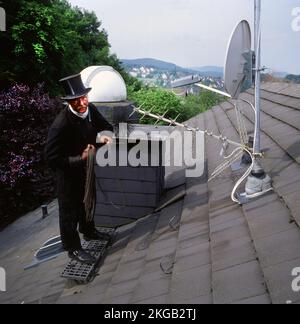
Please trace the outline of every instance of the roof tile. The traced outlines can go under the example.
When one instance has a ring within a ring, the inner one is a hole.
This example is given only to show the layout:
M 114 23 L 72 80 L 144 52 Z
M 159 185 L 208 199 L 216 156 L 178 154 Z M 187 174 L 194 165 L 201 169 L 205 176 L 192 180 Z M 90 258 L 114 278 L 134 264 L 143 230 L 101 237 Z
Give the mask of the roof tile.
M 286 231 L 282 232 L 256 240 L 255 244 L 260 261 L 263 268 L 264 268 L 295 259 L 300 258 L 300 252 L 299 248 L 300 244 L 300 232 L 298 227 L 295 224 L 293 228 Z
M 264 285 L 264 280 L 262 276 L 259 264 L 257 261 L 252 261 L 231 268 L 215 272 L 213 280 L 213 290 L 214 302 L 217 304 L 225 304 L 232 303 L 252 297 L 266 294 L 266 288 Z
M 229 168 L 219 177 L 207 184 L 207 179 L 214 169 L 224 161 L 220 155 L 221 143 L 211 138 L 206 138 L 206 173 L 202 178 L 186 179 L 186 196 L 180 195 L 179 200 L 168 207 L 163 207 L 161 211 L 117 230 L 117 241 L 110 249 L 97 277 L 90 284 L 76 288 L 77 294 L 71 289 L 66 289 L 58 277 L 67 259 L 65 255 L 52 262 L 30 270 L 24 274 L 19 267 L 32 261 L 32 250 L 58 231 L 58 210 L 56 201 L 52 204 L 50 210 L 54 217 L 37 224 L 40 211 L 36 211 L 23 218 L 1 233 L 0 244 L 7 248 L 0 252 L 1 262 L 13 276 L 8 278 L 9 292 L 4 297 L 0 295 L 1 302 L 115 303 L 182 304 L 207 303 L 272 303 L 300 302 L 299 296 L 291 291 L 291 270 L 299 264 L 300 231 L 294 220 L 300 225 L 300 208 L 299 204 L 300 186 L 300 130 L 300 97 L 299 86 L 279 83 L 262 84 L 262 127 L 261 138 L 266 157 L 262 162 L 267 172 L 272 176 L 274 189 L 273 193 L 252 201 L 242 208 L 231 201 L 230 195 L 238 174 Z M 233 101 L 227 101 L 188 122 L 192 126 L 222 134 L 235 141 L 239 141 L 236 118 Z M 254 133 L 254 113 L 246 102 L 238 101 L 245 115 L 245 122 L 249 135 Z M 177 192 L 184 192 L 184 170 L 170 169 L 168 173 L 171 185 L 183 185 Z M 254 90 L 250 89 L 240 97 L 254 102 Z

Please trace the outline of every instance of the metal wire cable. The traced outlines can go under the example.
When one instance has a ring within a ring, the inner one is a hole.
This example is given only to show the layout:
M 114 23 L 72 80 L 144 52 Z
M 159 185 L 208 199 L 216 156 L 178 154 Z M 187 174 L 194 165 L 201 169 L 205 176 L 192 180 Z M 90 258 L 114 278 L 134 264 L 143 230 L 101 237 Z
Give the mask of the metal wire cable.
M 202 131 L 205 135 L 206 136 L 212 137 L 222 142 L 226 142 L 234 146 L 238 147 L 242 147 L 243 145 L 237 142 L 230 140 L 225 136 L 221 135 L 215 135 L 214 133 L 207 130 L 202 130 L 198 128 L 194 128 L 189 126 L 185 124 L 180 123 L 175 120 L 169 119 L 163 116 L 165 116 L 166 115 L 160 116 L 152 113 L 150 112 L 154 109 L 153 108 L 149 111 L 142 110 L 141 108 L 144 104 L 139 107 L 134 107 L 134 112 L 137 112 L 144 116 L 141 118 L 149 117 L 153 118 L 159 121 L 162 121 L 167 123 L 171 126 L 172 125 L 185 128 L 189 131 L 194 131 L 194 132 L 198 131 Z
M 244 120 L 243 115 L 241 109 L 236 101 L 234 105 L 235 108 L 237 120 L 239 133 L 242 145 L 246 145 L 248 141 L 248 135 Z
M 244 151 L 244 149 L 242 148 L 238 148 L 236 149 L 235 149 L 225 162 L 224 162 L 216 168 L 210 177 L 208 181 L 209 182 L 210 182 L 214 179 L 229 167 L 230 167 L 231 164 L 242 158 Z
M 254 167 L 255 161 L 255 156 L 251 148 L 249 148 L 247 144 L 248 140 L 248 135 L 244 120 L 243 115 L 240 109 L 236 103 L 234 104 L 237 118 L 238 127 L 241 143 L 230 140 L 225 136 L 221 134 L 218 136 L 207 130 L 203 131 L 204 135 L 211 137 L 222 142 L 223 146 L 230 144 L 237 147 L 230 155 L 224 157 L 226 161 L 224 162 L 215 169 L 208 181 L 209 182 L 213 180 L 233 163 L 242 158 L 242 157 L 245 152 L 248 153 L 252 161 L 251 165 L 244 174 L 237 182 L 234 187 L 232 191 L 231 196 L 232 201 L 236 203 L 240 203 L 236 197 L 236 193 L 241 184 L 242 184 L 251 173 Z M 164 118 L 165 115 L 161 116 L 151 113 L 152 109 L 149 111 L 145 111 L 140 108 L 145 104 L 139 107 L 134 107 L 134 112 L 137 112 L 143 115 L 143 118 L 147 116 L 155 119 L 159 121 L 163 121 L 172 125 L 176 126 L 183 127 L 190 131 L 202 131 L 198 128 L 194 128 L 187 125 L 179 123 L 175 120 Z M 261 192 L 251 195 L 247 195 L 247 199 L 251 199 L 259 197 L 274 189 L 270 188 L 265 191 Z M 245 100 L 244 101 L 251 105 L 251 106 L 256 114 L 255 109 L 251 103 Z

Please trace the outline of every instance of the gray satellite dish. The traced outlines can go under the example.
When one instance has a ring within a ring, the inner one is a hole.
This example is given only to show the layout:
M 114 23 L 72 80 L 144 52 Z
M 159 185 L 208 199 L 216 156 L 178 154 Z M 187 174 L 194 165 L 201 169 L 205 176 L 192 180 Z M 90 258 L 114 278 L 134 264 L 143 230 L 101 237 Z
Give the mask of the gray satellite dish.
M 242 91 L 249 89 L 252 85 L 253 81 L 252 66 L 252 59 L 253 53 L 251 50 L 251 31 L 249 23 L 245 20 L 242 20 L 237 26 L 234 30 L 228 45 L 227 53 L 225 62 L 224 73 L 225 90 L 232 96 L 232 98 L 236 99 Z

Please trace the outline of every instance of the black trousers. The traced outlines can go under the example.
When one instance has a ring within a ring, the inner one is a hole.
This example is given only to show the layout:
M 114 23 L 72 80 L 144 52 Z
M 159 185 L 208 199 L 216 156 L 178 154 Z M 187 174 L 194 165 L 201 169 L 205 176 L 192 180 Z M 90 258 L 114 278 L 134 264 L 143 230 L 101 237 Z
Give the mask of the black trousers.
M 82 204 L 77 204 L 72 208 L 68 208 L 60 207 L 59 210 L 60 230 L 62 243 L 65 250 L 71 252 L 77 250 L 81 248 L 81 242 L 79 232 L 83 234 L 88 234 L 92 232 L 95 228 L 94 222 L 86 222 L 86 218 L 85 214 L 84 205 Z
M 95 227 L 94 221 L 90 222 L 86 222 L 86 215 L 83 201 L 84 199 L 84 195 L 85 177 L 81 176 L 78 174 L 72 179 L 61 174 L 59 175 L 58 182 L 58 192 L 59 214 L 60 231 L 63 248 L 67 251 L 71 252 L 81 248 L 81 242 L 79 232 L 83 234 L 88 234 L 94 231 Z

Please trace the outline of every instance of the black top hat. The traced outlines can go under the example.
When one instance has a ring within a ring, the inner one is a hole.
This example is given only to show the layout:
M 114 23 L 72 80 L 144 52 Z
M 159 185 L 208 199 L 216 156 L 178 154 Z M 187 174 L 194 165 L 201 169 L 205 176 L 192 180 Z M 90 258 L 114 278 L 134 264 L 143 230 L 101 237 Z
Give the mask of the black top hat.
M 85 87 L 82 81 L 80 73 L 76 75 L 73 75 L 59 80 L 62 84 L 65 90 L 66 94 L 66 96 L 61 98 L 61 99 L 66 100 L 70 100 L 78 98 L 88 94 L 91 90 L 93 88 L 85 88 Z

